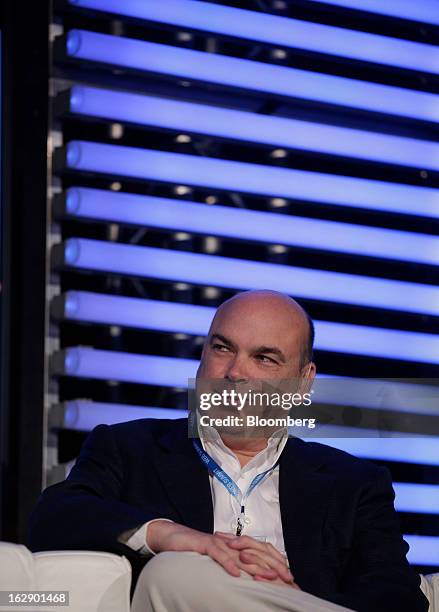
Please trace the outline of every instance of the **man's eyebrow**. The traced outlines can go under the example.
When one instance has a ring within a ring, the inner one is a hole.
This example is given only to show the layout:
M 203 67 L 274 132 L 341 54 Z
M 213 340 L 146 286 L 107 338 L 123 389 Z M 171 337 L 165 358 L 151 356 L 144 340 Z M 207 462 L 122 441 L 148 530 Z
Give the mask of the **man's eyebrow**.
M 258 347 L 252 352 L 257 353 L 267 353 L 277 355 L 280 360 L 285 363 L 287 360 L 285 356 L 281 350 L 279 348 L 275 347 L 265 346 L 263 345 Z
M 264 345 L 262 345 L 252 350 L 252 353 L 265 353 L 277 355 L 280 360 L 284 363 L 288 360 L 280 349 L 276 347 L 272 347 Z M 232 348 L 236 348 L 235 344 L 232 341 L 221 334 L 215 333 L 210 337 L 210 343 L 213 343 L 216 339 L 231 347 Z
M 212 335 L 210 339 L 210 343 L 212 343 L 216 340 L 219 340 L 225 344 L 233 348 L 235 348 L 235 344 L 230 340 L 221 334 L 216 333 Z

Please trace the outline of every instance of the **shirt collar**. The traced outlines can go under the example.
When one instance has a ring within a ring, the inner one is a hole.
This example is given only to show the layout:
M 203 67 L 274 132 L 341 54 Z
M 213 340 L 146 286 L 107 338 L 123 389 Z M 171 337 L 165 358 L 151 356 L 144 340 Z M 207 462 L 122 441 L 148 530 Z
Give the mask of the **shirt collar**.
M 275 431 L 269 438 L 267 446 L 251 459 L 241 471 L 247 471 L 253 468 L 264 468 L 275 464 L 278 460 L 288 440 L 288 429 L 285 427 Z M 204 450 L 210 454 L 220 465 L 222 461 L 228 457 L 237 460 L 236 456 L 224 443 L 219 433 L 214 427 L 208 426 L 201 426 L 199 422 L 197 424 L 198 430 L 198 434 Z

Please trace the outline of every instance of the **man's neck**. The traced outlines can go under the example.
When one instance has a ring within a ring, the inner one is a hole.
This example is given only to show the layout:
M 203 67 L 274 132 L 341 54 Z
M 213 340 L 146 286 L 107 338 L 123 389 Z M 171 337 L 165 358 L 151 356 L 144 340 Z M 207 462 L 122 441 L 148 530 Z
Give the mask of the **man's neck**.
M 232 436 L 220 435 L 224 443 L 237 457 L 242 468 L 255 456 L 265 448 L 267 447 L 268 442 L 266 438 L 252 438 L 250 439 L 236 438 Z

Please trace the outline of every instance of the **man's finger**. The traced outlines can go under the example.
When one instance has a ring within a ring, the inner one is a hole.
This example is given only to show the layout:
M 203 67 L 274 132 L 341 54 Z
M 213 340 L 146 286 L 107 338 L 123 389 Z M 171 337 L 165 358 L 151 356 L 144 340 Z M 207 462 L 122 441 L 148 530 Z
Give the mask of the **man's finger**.
M 245 549 L 251 548 L 262 551 L 265 549 L 265 543 L 260 542 L 254 539 L 249 536 L 235 536 L 228 540 L 227 544 L 234 549 L 240 550 Z
M 285 586 L 290 586 L 295 589 L 297 590 L 301 590 L 301 588 L 294 582 L 290 584 L 287 584 L 283 581 L 279 579 L 273 580 L 271 580 L 267 579 L 261 575 L 257 574 L 253 576 L 253 579 L 257 581 L 268 582 L 272 584 L 279 584 Z
M 223 539 L 217 538 L 213 538 L 206 549 L 206 554 L 211 558 L 218 563 L 231 575 L 239 578 L 241 569 L 252 575 L 257 573 L 262 576 L 268 579 L 271 579 L 277 576 L 276 572 L 265 565 L 262 561 L 258 560 L 251 564 L 245 564 L 239 561 L 239 552 L 230 550 Z
M 271 543 L 262 543 L 248 536 L 241 536 L 226 540 L 229 547 L 235 550 L 253 550 L 262 554 L 267 555 L 274 559 L 287 568 L 287 558 L 280 553 Z
M 228 543 L 230 547 L 241 550 L 245 549 L 250 548 L 261 551 L 270 552 L 274 556 L 280 561 L 286 563 L 286 558 L 270 543 L 261 542 L 249 536 L 232 536 L 232 538 L 228 538 Z
M 237 561 L 233 559 L 233 557 L 228 550 L 224 550 L 216 541 L 212 541 L 206 549 L 206 554 L 211 558 L 218 563 L 232 576 L 239 577 L 241 573 Z
M 261 552 L 248 549 L 240 552 L 240 559 L 247 563 L 262 563 L 275 571 L 278 576 L 287 583 L 291 583 L 294 578 L 292 574 L 283 561 L 281 562 L 268 554 L 261 553 Z
M 278 576 L 277 572 L 269 568 L 265 568 L 259 564 L 254 563 L 250 563 L 240 562 L 239 565 L 240 569 L 251 575 L 253 577 L 257 575 L 261 576 L 268 581 L 272 581 L 279 577 Z
M 267 542 L 265 545 L 272 553 L 275 556 L 282 562 L 288 565 L 288 560 L 286 556 L 282 554 L 279 550 L 274 547 L 271 543 Z

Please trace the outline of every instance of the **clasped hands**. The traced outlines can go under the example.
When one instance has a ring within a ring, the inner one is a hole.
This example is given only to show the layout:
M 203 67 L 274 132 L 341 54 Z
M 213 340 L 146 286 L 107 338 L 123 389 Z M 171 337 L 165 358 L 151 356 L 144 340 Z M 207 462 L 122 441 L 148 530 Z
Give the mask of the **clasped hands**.
M 221 565 L 232 576 L 239 577 L 242 570 L 252 576 L 254 580 L 290 586 L 300 590 L 299 586 L 294 582 L 294 577 L 288 568 L 285 557 L 273 546 L 269 543 L 260 542 L 249 536 L 237 536 L 221 532 L 216 532 L 212 535 L 192 529 L 177 523 L 157 520 L 151 523 L 148 528 L 148 544 L 152 550 L 158 553 L 168 551 L 188 551 L 197 552 L 208 556 Z

